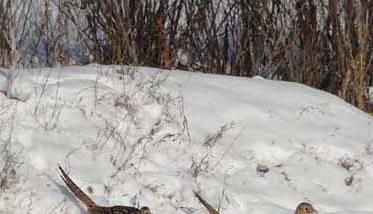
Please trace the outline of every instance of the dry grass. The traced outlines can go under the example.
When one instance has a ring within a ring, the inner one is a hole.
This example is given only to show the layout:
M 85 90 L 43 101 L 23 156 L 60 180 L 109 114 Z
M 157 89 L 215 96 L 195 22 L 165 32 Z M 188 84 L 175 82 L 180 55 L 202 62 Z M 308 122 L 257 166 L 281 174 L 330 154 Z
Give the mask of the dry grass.
M 0 49 L 8 53 L 10 45 L 12 59 L 10 64 L 32 62 L 39 44 L 48 44 L 43 62 L 47 65 L 68 64 L 65 47 L 70 40 L 78 42 L 80 62 L 90 62 L 82 55 L 92 55 L 94 62 L 108 64 L 143 65 L 170 69 L 176 68 L 239 76 L 249 76 L 260 75 L 268 78 L 299 82 L 333 93 L 364 110 L 370 110 L 366 87 L 373 84 L 373 27 L 373 1 L 304 0 L 289 2 L 280 1 L 272 2 L 258 0 L 248 1 L 219 0 L 213 1 L 191 0 L 149 0 L 129 1 L 113 0 L 108 3 L 104 1 L 79 0 L 69 1 L 57 1 L 44 0 L 39 3 L 41 17 L 36 20 L 36 14 L 30 13 L 30 0 L 17 5 L 9 4 L 24 11 L 24 17 L 5 16 L 9 11 L 7 4 L 10 0 L 2 0 L 0 6 Z M 22 35 L 34 35 L 30 33 L 12 31 L 10 21 L 21 24 L 17 29 L 29 29 L 28 32 L 36 32 L 37 41 Z M 54 18 L 48 12 L 52 6 L 60 9 Z M 22 36 L 9 43 L 11 33 Z M 68 38 L 63 36 L 71 31 L 76 36 Z M 33 20 L 28 22 L 21 20 Z

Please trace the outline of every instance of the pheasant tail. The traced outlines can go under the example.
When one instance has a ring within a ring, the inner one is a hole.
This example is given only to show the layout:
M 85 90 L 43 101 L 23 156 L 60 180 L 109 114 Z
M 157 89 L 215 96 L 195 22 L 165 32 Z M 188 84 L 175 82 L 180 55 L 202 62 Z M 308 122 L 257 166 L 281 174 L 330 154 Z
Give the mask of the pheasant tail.
M 219 214 L 219 212 L 215 209 L 205 200 L 196 192 L 194 192 L 196 197 L 200 202 L 201 203 L 204 205 L 210 214 Z
M 95 202 L 78 187 L 70 178 L 62 168 L 61 166 L 58 166 L 59 170 L 60 170 L 62 175 L 61 176 L 62 179 L 68 187 L 74 194 L 87 208 L 91 208 L 96 206 Z

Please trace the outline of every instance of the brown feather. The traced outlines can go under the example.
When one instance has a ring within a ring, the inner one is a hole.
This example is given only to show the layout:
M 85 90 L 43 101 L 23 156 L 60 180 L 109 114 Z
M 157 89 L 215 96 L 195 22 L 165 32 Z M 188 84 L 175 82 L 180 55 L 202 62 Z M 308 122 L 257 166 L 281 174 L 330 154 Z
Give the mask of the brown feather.
M 61 176 L 62 179 L 68 187 L 81 202 L 89 209 L 96 206 L 95 202 L 86 194 L 74 183 L 62 168 L 60 165 L 58 167 L 62 175 Z
M 219 212 L 214 208 L 205 200 L 196 192 L 194 192 L 196 197 L 200 202 L 201 203 L 204 205 L 210 214 L 219 214 Z

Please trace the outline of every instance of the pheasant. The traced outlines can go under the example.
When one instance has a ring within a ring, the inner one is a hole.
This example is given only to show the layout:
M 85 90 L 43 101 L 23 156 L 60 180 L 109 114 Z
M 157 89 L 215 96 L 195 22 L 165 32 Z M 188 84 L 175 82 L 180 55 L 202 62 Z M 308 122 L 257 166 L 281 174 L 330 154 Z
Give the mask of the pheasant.
M 295 214 L 314 214 L 319 212 L 315 209 L 314 209 L 312 205 L 306 202 L 303 202 L 299 204 L 296 209 Z
M 297 207 L 295 211 L 295 214 L 314 214 L 318 213 L 316 209 L 314 209 L 312 205 L 306 202 L 301 202 Z M 215 209 L 205 200 L 196 192 L 194 192 L 196 197 L 199 201 L 201 203 L 205 206 L 209 213 L 210 214 L 219 214 L 219 212 Z
M 210 214 L 219 214 L 219 212 L 215 209 L 205 200 L 196 192 L 194 192 L 195 196 L 199 201 L 201 203 L 203 204 L 201 205 L 204 205 Z
M 109 207 L 99 206 L 86 194 L 74 183 L 62 168 L 63 167 L 59 166 L 58 167 L 61 173 L 61 177 L 64 182 L 70 190 L 86 207 L 88 211 L 88 213 L 93 214 L 151 214 L 150 209 L 147 207 L 143 207 L 139 209 L 134 207 L 126 206 L 113 206 Z

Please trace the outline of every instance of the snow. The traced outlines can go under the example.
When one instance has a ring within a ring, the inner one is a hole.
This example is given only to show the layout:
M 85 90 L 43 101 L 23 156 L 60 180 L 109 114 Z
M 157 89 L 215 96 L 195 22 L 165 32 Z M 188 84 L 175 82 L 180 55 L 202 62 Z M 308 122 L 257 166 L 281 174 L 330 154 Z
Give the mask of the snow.
M 262 214 L 276 213 L 290 214 L 301 201 L 310 201 L 320 213 L 341 214 L 373 213 L 373 136 L 372 117 L 333 95 L 295 83 L 266 80 L 262 78 L 243 78 L 139 67 L 102 66 L 94 64 L 82 67 L 47 68 L 31 70 L 19 70 L 13 89 L 18 99 L 9 99 L 0 93 L 0 147 L 0 180 L 8 179 L 0 193 L 0 213 L 72 213 L 86 213 L 84 208 L 65 187 L 56 166 L 60 164 L 84 191 L 91 189 L 89 194 L 98 204 L 108 206 L 112 205 L 149 206 L 153 213 L 207 213 L 193 196 L 193 191 L 197 191 L 223 214 L 243 213 Z M 257 172 L 257 166 L 269 168 L 267 173 Z
M 2 71 L 0 68 L 0 92 L 5 92 L 7 91 L 8 83 L 8 76 L 6 72 L 7 71 Z

